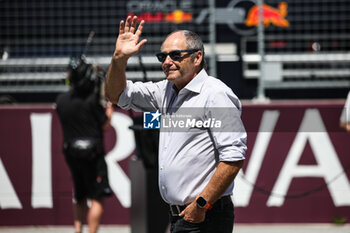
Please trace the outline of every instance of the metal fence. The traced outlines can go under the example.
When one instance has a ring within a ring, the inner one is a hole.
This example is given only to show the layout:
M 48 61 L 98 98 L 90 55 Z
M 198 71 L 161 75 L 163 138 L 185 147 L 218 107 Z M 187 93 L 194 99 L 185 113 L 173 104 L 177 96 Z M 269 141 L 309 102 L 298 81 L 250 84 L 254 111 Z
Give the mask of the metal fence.
M 195 14 L 196 16 L 201 9 L 209 7 L 207 1 L 180 0 L 176 1 L 143 1 L 79 0 L 75 1 L 57 0 L 39 0 L 29 1 L 14 0 L 0 2 L 0 13 L 1 29 L 0 50 L 2 57 L 0 64 L 0 93 L 13 92 L 60 92 L 68 89 L 64 84 L 69 58 L 73 56 L 79 56 L 84 51 L 85 43 L 90 32 L 94 30 L 95 36 L 92 43 L 88 49 L 87 56 L 90 61 L 107 68 L 114 50 L 119 27 L 120 20 L 125 19 L 127 15 L 137 15 L 139 19 L 144 19 L 148 22 L 144 30 L 143 37 L 148 39 L 148 43 L 142 50 L 140 54 L 141 58 L 134 57 L 129 61 L 128 74 L 129 79 L 143 79 L 146 73 L 148 78 L 156 79 L 165 77 L 160 71 L 160 66 L 154 55 L 160 49 L 161 43 L 167 34 L 178 29 L 189 29 L 201 34 L 203 40 L 206 44 L 209 40 L 208 27 L 208 18 L 201 24 L 193 23 Z M 146 72 L 142 71 L 140 61 L 145 65 Z
M 240 41 L 236 45 L 226 38 L 225 50 L 233 45 L 232 53 L 225 57 L 220 58 L 220 54 L 216 53 L 216 57 L 207 57 L 210 70 L 215 72 L 215 61 L 233 61 L 242 63 L 242 74 L 230 71 L 225 71 L 247 80 L 254 79 L 263 80 L 265 89 L 304 88 L 325 88 L 350 87 L 350 0 L 265 0 L 264 15 L 265 24 L 263 38 L 265 69 L 261 75 L 260 66 L 261 57 L 258 52 L 258 41 L 254 11 L 257 0 L 227 0 L 215 1 L 216 9 L 210 8 L 214 1 L 175 0 L 141 0 L 118 1 L 104 0 L 79 0 L 75 1 L 59 0 L 7 1 L 0 1 L 0 53 L 2 57 L 0 61 L 0 93 L 33 92 L 60 92 L 67 89 L 64 83 L 68 63 L 71 56 L 79 56 L 84 49 L 86 39 L 91 31 L 95 31 L 95 37 L 87 53 L 89 60 L 107 69 L 113 52 L 118 31 L 119 22 L 130 14 L 146 20 L 147 24 L 144 30 L 143 37 L 148 39 L 148 43 L 142 50 L 139 57 L 135 56 L 129 62 L 127 72 L 130 79 L 138 80 L 146 78 L 156 80 L 164 77 L 153 54 L 160 50 L 161 43 L 167 34 L 178 29 L 190 29 L 200 34 L 205 44 L 213 48 L 215 37 L 214 25 L 224 24 L 216 30 L 216 36 L 222 40 L 228 31 L 236 30 Z M 242 28 L 251 33 L 239 33 Z M 209 20 L 212 12 L 216 16 Z M 216 51 L 221 46 L 217 43 Z M 240 54 L 233 54 L 238 50 Z
M 350 1 L 346 0 L 288 0 L 283 2 L 276 0 L 266 0 L 263 10 L 264 20 L 265 25 L 264 30 L 264 39 L 263 43 L 264 51 L 264 68 L 261 75 L 260 65 L 261 57 L 258 52 L 257 42 L 258 36 L 243 37 L 241 42 L 242 46 L 243 72 L 244 77 L 248 79 L 260 77 L 263 81 L 264 88 L 276 89 L 303 88 L 338 88 L 350 87 Z

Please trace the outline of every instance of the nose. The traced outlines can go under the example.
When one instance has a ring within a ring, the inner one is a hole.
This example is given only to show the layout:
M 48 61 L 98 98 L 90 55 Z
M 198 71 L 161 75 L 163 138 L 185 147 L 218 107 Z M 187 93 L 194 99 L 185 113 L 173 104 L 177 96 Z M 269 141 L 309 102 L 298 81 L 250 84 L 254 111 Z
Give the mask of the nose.
M 167 55 L 163 63 L 164 64 L 168 64 L 173 62 L 173 60 L 169 57 L 171 56 Z
M 174 65 L 174 61 L 171 59 L 169 55 L 165 58 L 165 59 L 163 63 L 162 64 L 162 68 L 165 73 L 166 73 L 168 69 Z

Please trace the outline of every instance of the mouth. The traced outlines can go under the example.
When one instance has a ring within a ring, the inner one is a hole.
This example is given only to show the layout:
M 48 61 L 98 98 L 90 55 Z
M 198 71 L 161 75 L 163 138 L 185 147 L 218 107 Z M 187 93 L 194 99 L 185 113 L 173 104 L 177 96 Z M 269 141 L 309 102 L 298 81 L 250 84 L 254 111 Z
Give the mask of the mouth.
M 177 71 L 179 69 L 169 69 L 168 68 L 167 73 L 171 73 Z
M 175 72 L 179 70 L 177 67 L 169 66 L 165 67 L 163 66 L 164 73 L 167 75 L 173 74 Z

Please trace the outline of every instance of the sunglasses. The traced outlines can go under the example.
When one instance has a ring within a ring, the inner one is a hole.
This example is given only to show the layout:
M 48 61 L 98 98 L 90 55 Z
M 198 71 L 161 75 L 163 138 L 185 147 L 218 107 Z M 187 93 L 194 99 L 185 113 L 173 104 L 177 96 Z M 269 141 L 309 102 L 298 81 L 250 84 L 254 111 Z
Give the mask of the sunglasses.
M 174 50 L 168 53 L 164 52 L 160 52 L 156 54 L 157 59 L 161 62 L 163 63 L 166 59 L 166 58 L 169 54 L 169 56 L 173 61 L 180 61 L 182 58 L 181 53 L 186 52 L 190 54 L 191 54 L 199 50 L 200 49 L 188 49 L 184 50 Z

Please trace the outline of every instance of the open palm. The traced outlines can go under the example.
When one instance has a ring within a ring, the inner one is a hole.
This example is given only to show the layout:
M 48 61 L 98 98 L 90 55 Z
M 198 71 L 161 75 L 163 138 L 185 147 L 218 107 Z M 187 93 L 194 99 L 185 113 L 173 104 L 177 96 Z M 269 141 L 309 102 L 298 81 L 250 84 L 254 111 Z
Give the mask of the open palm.
M 135 15 L 132 19 L 129 15 L 129 17 L 127 17 L 126 22 L 122 21 L 120 23 L 119 31 L 119 35 L 117 39 L 116 46 L 115 55 L 125 55 L 126 57 L 130 57 L 138 52 L 139 52 L 142 47 L 147 41 L 146 38 L 139 42 L 141 36 L 144 24 L 144 21 L 141 21 L 136 31 L 137 22 L 137 18 Z

